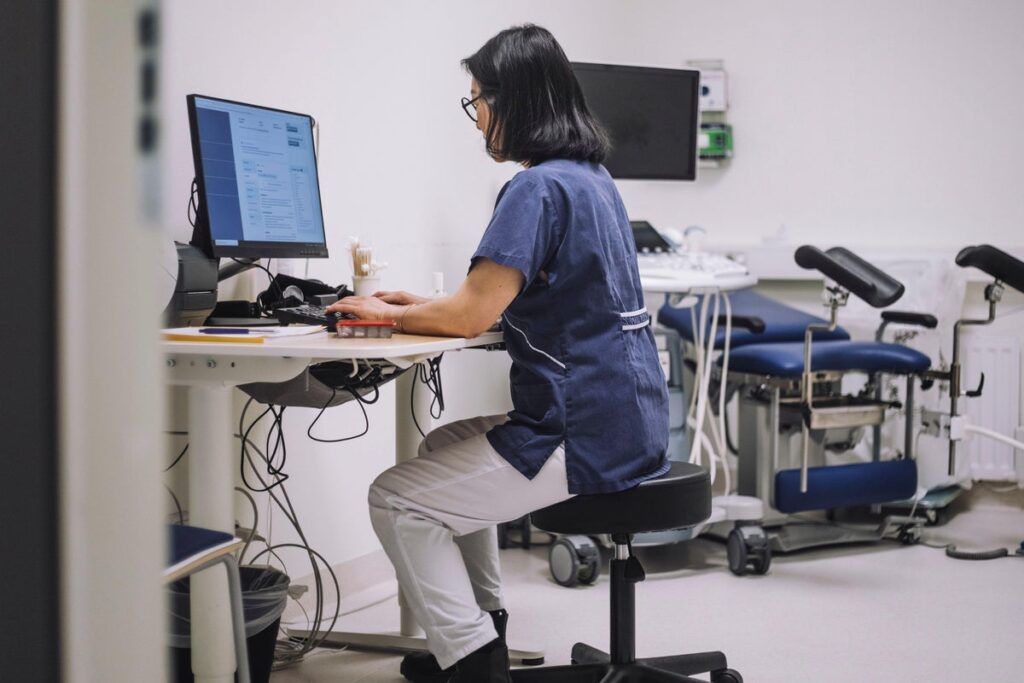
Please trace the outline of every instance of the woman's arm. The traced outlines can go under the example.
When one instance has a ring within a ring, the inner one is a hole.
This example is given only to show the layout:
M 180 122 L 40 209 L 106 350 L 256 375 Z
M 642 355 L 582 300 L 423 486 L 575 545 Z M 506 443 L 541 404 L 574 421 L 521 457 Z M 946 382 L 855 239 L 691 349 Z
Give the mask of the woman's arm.
M 363 319 L 392 319 L 399 323 L 399 332 L 442 336 L 475 337 L 488 330 L 520 292 L 524 282 L 524 275 L 515 268 L 500 265 L 486 258 L 479 258 L 458 291 L 452 295 L 415 304 L 395 305 L 375 297 L 349 297 L 329 306 L 327 310 L 354 314 Z

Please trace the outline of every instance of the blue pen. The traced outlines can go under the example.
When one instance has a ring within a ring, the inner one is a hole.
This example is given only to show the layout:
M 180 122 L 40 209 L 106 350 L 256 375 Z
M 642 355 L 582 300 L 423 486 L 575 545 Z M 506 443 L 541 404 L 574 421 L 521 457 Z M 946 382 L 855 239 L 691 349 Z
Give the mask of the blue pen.
M 200 328 L 198 333 L 207 334 L 249 334 L 250 330 L 246 328 Z

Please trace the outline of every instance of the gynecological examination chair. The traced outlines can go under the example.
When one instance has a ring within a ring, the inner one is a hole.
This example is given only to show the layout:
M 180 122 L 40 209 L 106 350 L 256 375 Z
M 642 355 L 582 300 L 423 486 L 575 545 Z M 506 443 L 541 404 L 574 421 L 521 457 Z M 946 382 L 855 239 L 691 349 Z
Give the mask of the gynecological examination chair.
M 890 310 L 882 311 L 880 332 L 874 341 L 854 341 L 838 324 L 838 312 L 851 293 L 875 308 L 886 308 L 897 302 L 904 292 L 902 284 L 848 250 L 838 247 L 822 251 L 809 245 L 797 248 L 794 258 L 799 266 L 821 272 L 831 282 L 824 291 L 829 320 L 813 316 L 747 289 L 730 295 L 730 317 L 739 323 L 727 329 L 721 324 L 713 347 L 720 352 L 715 369 L 726 382 L 709 381 L 708 386 L 738 397 L 737 493 L 761 499 L 766 506 L 761 526 L 768 528 L 770 549 L 783 552 L 836 543 L 873 541 L 892 533 L 905 542 L 917 541 L 920 522 L 908 517 L 887 517 L 876 527 L 865 529 L 803 519 L 801 513 L 901 501 L 917 494 L 917 472 L 913 450 L 913 404 L 916 385 L 935 381 L 925 375 L 932 361 L 917 350 L 880 340 L 887 325 L 936 326 L 933 315 Z M 906 417 L 904 446 L 894 459 L 882 461 L 876 449 L 873 461 L 829 465 L 827 453 L 847 451 L 858 442 L 866 430 L 881 425 L 889 411 L 904 410 Z M 676 331 L 685 342 L 697 340 L 700 319 L 692 311 L 666 305 L 659 313 L 659 324 Z M 748 570 L 750 545 L 744 531 L 750 524 L 739 526 L 728 533 L 729 565 L 735 574 Z M 878 384 L 884 376 L 902 377 L 907 385 L 903 404 L 882 400 Z M 861 375 L 861 389 L 855 393 L 843 393 L 843 378 L 851 373 Z

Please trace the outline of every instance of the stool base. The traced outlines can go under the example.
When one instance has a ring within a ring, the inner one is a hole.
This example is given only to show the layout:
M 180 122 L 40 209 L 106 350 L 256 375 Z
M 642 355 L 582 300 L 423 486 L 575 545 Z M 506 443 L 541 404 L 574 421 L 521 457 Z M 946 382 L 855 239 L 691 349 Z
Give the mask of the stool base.
M 607 653 L 582 643 L 577 643 L 572 650 L 573 665 L 513 670 L 512 678 L 515 683 L 553 682 L 574 683 L 676 682 L 689 683 L 702 683 L 689 676 L 710 673 L 712 683 L 742 683 L 742 677 L 736 672 L 727 668 L 726 657 L 722 652 L 710 652 L 642 659 L 635 662 L 613 663 Z

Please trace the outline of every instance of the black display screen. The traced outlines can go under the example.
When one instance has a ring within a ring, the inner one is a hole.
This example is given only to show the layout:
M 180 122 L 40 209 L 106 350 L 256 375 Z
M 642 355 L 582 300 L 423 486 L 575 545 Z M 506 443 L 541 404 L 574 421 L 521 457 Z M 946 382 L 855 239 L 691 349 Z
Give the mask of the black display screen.
M 670 251 L 672 246 L 648 221 L 630 221 L 636 246 L 638 252 L 647 252 Z
M 626 179 L 660 179 L 695 180 L 696 172 L 699 87 L 699 70 L 636 67 L 581 63 L 573 63 L 573 69 L 582 89 L 589 108 L 611 136 L 612 149 L 605 165 L 612 177 Z

